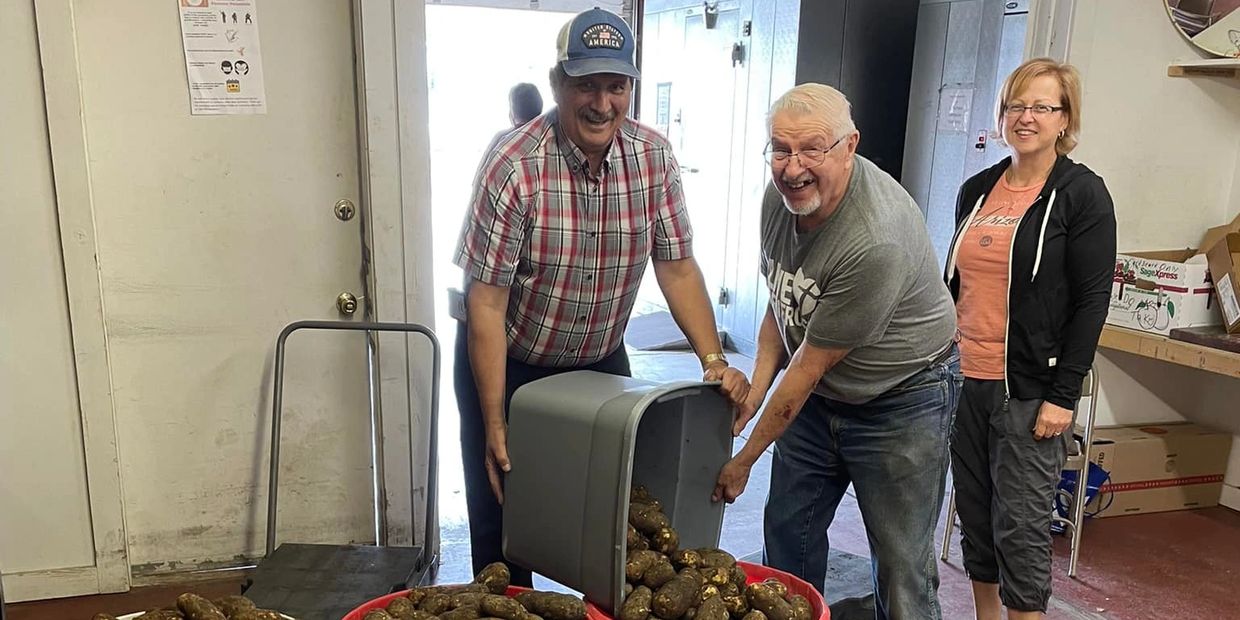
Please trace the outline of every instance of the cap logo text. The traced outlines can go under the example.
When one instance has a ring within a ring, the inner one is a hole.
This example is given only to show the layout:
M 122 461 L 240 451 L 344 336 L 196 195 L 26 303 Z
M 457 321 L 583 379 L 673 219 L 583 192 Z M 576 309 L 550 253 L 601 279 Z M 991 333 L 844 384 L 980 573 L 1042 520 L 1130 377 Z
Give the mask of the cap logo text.
M 592 49 L 603 48 L 618 50 L 622 48 L 624 44 L 624 38 L 618 29 L 610 24 L 602 23 L 588 27 L 582 34 L 582 41 L 586 48 Z

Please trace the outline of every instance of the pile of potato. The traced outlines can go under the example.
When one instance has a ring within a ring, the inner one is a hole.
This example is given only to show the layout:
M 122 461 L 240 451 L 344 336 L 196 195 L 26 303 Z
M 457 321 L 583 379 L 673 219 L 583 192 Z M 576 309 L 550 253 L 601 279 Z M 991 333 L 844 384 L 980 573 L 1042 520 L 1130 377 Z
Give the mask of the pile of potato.
M 717 549 L 680 549 L 678 535 L 663 512 L 661 503 L 650 495 L 644 487 L 638 486 L 631 491 L 627 548 L 625 599 L 619 614 L 619 620 L 814 620 L 812 605 L 803 595 L 789 594 L 785 584 L 774 580 L 746 585 L 747 577 L 732 555 Z
M 138 616 L 137 620 L 281 620 L 282 616 L 278 612 L 256 608 L 255 603 L 242 596 L 236 595 L 224 597 L 213 602 L 193 593 L 184 593 L 177 598 L 175 607 L 151 610 Z M 116 620 L 115 616 L 102 613 L 94 616 L 94 620 Z
M 586 620 L 586 606 L 581 598 L 557 593 L 528 591 L 522 592 L 511 598 L 505 595 L 511 580 L 508 568 L 501 562 L 486 567 L 476 578 L 474 583 L 466 585 L 434 586 L 412 589 L 407 596 L 392 600 L 385 610 L 373 610 L 364 615 L 364 620 L 476 620 L 485 619 L 514 620 Z
M 631 491 L 624 596 L 617 620 L 815 620 L 811 604 L 804 596 L 789 593 L 786 585 L 774 579 L 747 585 L 747 576 L 731 554 L 718 549 L 680 549 L 678 533 L 672 528 L 660 502 L 639 486 Z M 502 562 L 486 567 L 471 584 L 416 588 L 390 602 L 385 609 L 369 610 L 362 620 L 586 620 L 586 605 L 580 597 L 548 592 L 524 591 L 513 597 L 505 596 L 512 576 Z M 212 602 L 189 592 L 178 597 L 175 608 L 147 611 L 138 620 L 280 620 L 280 613 L 255 608 L 255 604 L 242 596 L 231 596 Z M 99 613 L 93 620 L 117 620 L 114 616 Z

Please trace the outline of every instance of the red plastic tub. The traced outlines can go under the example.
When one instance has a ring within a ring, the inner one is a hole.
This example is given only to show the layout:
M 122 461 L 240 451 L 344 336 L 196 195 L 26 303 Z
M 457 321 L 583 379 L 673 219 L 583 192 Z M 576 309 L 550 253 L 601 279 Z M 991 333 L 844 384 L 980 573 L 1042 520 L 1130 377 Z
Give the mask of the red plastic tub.
M 830 620 L 830 613 L 821 594 L 810 584 L 797 577 L 782 571 L 757 564 L 738 561 L 738 565 L 745 571 L 748 584 L 765 581 L 770 578 L 774 578 L 787 586 L 790 594 L 800 594 L 810 601 L 816 620 Z
M 817 620 L 829 620 L 830 614 L 822 596 L 808 583 L 790 574 L 760 565 L 746 562 L 738 562 L 739 566 L 745 571 L 748 583 L 762 582 L 770 578 L 774 578 L 784 583 L 791 594 L 799 594 L 807 598 L 810 602 Z M 372 610 L 383 609 L 393 600 L 408 595 L 408 590 L 377 598 L 362 604 L 347 614 L 342 620 L 362 620 L 366 613 Z M 613 620 L 611 616 L 587 601 L 587 619 L 592 620 Z M 507 592 L 507 596 L 514 596 L 526 588 L 510 587 Z

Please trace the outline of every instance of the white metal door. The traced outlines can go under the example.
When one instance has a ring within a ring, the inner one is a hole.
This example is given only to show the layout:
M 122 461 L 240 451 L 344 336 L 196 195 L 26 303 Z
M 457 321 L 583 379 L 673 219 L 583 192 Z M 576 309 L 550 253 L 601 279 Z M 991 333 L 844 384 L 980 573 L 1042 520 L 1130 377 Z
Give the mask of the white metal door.
M 928 230 L 941 262 L 946 258 L 947 247 L 955 230 L 954 203 L 961 183 L 967 178 L 1007 156 L 1009 150 L 995 139 L 994 102 L 1007 75 L 1023 61 L 1029 8 L 1028 0 L 958 0 L 922 5 L 919 14 L 902 183 L 926 213 Z
M 729 222 L 729 183 L 733 160 L 733 120 L 737 61 L 733 62 L 733 45 L 740 43 L 740 10 L 736 5 L 716 8 L 708 26 L 704 10 L 683 15 L 683 48 L 675 53 L 677 74 L 671 83 L 670 100 L 672 115 L 669 137 L 673 142 L 680 165 L 687 204 L 694 231 L 694 253 L 702 270 L 709 294 L 713 297 L 724 288 Z
M 242 116 L 190 116 L 177 3 L 101 3 L 82 0 L 73 4 L 91 182 L 112 373 L 118 393 L 115 401 L 131 565 L 135 574 L 158 572 L 183 564 L 205 566 L 253 555 L 262 545 L 262 491 L 271 352 L 275 334 L 291 320 L 336 318 L 335 298 L 343 291 L 361 292 L 358 221 L 341 222 L 332 211 L 338 199 L 360 202 L 351 5 L 345 2 L 262 1 L 256 6 L 268 113 Z M 370 436 L 364 342 L 352 334 L 314 334 L 290 342 L 286 382 L 281 527 L 285 538 L 323 543 L 374 540 Z M 126 87 L 129 74 L 143 76 L 140 97 Z M 117 37 L 121 28 L 141 36 Z

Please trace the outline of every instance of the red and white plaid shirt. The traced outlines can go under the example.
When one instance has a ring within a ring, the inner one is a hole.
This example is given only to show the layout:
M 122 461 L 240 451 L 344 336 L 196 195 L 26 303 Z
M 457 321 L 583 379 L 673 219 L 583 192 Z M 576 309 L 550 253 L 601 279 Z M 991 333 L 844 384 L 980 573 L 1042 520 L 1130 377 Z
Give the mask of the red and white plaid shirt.
M 613 352 L 620 344 L 648 261 L 690 258 L 692 233 L 685 207 L 678 165 L 664 136 L 629 119 L 624 120 L 596 178 L 590 172 L 585 154 L 560 133 L 555 109 L 507 135 L 488 155 L 479 171 L 470 211 L 464 224 L 454 260 L 468 278 L 492 285 L 511 287 L 506 320 L 509 356 L 533 365 L 563 367 L 591 364 Z

